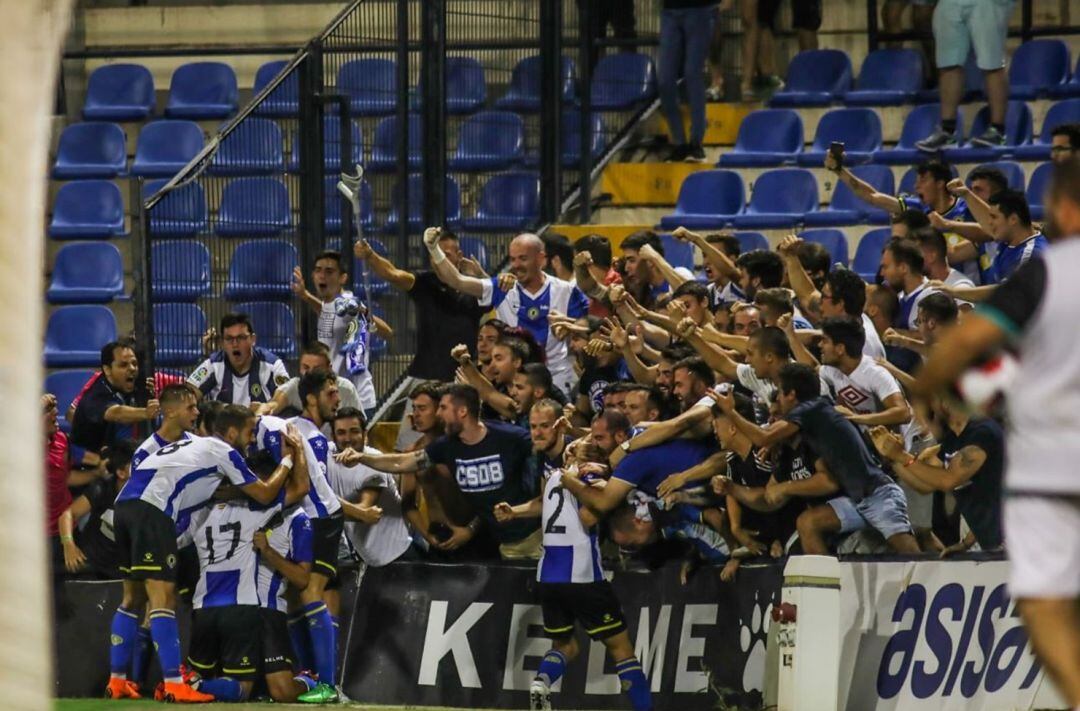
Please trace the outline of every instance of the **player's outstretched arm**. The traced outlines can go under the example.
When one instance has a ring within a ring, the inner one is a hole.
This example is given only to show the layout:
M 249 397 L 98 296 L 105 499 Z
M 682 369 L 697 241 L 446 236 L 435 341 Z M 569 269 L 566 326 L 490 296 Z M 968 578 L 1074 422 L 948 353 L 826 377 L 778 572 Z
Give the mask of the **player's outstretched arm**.
M 516 505 L 511 505 L 506 502 L 501 502 L 495 505 L 493 511 L 495 518 L 499 523 L 503 523 L 518 519 L 527 518 L 536 518 L 542 516 L 542 500 L 539 496 L 527 502 Z
M 371 248 L 370 244 L 363 240 L 354 243 L 354 257 L 365 261 L 375 274 L 396 288 L 403 291 L 410 291 L 415 284 L 415 276 L 411 273 L 397 268 L 394 264 Z
M 601 515 L 615 508 L 625 500 L 626 496 L 633 487 L 630 483 L 615 478 L 609 479 L 603 488 L 593 487 L 585 483 L 571 470 L 564 470 L 561 481 L 566 490 L 575 496 L 579 502 L 590 509 L 595 513 Z
M 237 469 L 241 469 L 240 473 L 248 483 L 239 487 L 243 493 L 262 505 L 268 505 L 274 502 L 295 467 L 300 467 L 304 469 L 303 478 L 307 478 L 307 464 L 302 445 L 294 429 L 290 428 L 282 436 L 283 446 L 289 453 L 283 457 L 281 461 L 270 476 L 264 480 L 259 480 L 247 467 L 246 463 L 241 459 L 233 464 Z
M 354 466 L 358 464 L 362 464 L 378 471 L 394 473 L 416 472 L 427 468 L 430 462 L 424 449 L 413 452 L 386 454 L 371 454 L 363 452 L 358 452 L 350 448 L 334 456 L 337 462 L 346 466 Z

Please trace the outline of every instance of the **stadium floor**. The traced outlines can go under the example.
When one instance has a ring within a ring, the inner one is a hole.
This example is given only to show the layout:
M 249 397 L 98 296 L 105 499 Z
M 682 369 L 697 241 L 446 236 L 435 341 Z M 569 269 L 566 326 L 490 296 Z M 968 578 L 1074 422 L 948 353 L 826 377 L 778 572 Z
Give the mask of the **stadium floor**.
M 354 710 L 371 711 L 453 711 L 445 707 L 391 706 L 367 705 L 353 703 L 322 707 L 303 704 L 274 704 L 268 702 L 238 704 L 234 703 L 216 703 L 193 705 L 188 708 L 206 709 L 208 711 L 249 711 L 257 709 L 277 708 L 288 709 L 338 708 Z M 56 699 L 54 705 L 55 711 L 159 711 L 163 708 L 179 708 L 179 706 L 167 706 L 151 700 L 143 701 L 128 701 L 118 702 L 102 699 L 77 698 L 73 699 Z M 486 711 L 482 709 L 474 709 L 470 711 Z

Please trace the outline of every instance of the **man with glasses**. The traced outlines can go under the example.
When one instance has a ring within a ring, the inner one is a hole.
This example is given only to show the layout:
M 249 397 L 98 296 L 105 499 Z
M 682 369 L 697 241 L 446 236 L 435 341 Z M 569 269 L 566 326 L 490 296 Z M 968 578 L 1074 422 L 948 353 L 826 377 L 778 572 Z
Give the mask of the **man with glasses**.
M 1053 163 L 1060 164 L 1077 158 L 1080 154 L 1080 123 L 1070 123 L 1056 126 L 1052 131 L 1051 136 L 1050 158 Z
M 224 348 L 213 353 L 189 376 L 187 382 L 196 387 L 209 399 L 249 407 L 254 403 L 265 403 L 270 401 L 278 387 L 290 380 L 284 364 L 273 352 L 256 346 L 256 335 L 247 314 L 231 313 L 223 316 L 220 323 L 220 332 Z

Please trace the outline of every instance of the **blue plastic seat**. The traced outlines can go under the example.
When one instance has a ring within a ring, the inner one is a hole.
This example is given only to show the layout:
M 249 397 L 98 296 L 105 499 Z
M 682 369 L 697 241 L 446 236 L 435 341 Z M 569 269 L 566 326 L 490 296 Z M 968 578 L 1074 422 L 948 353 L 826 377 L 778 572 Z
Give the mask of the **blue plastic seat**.
M 923 67 L 921 53 L 912 49 L 880 49 L 868 54 L 863 63 L 854 89 L 845 93 L 843 98 L 847 105 L 872 106 L 899 105 L 914 100 L 923 83 Z
M 475 215 L 462 220 L 462 226 L 465 230 L 481 232 L 497 232 L 521 230 L 535 223 L 539 215 L 540 182 L 538 174 L 530 172 L 509 172 L 493 176 L 482 188 Z
M 151 251 L 151 282 L 152 300 L 160 302 L 191 302 L 210 293 L 210 255 L 206 246 L 194 240 L 164 240 L 153 241 Z
M 247 314 L 250 318 L 256 332 L 259 346 L 265 348 L 281 358 L 287 360 L 296 358 L 299 351 L 296 336 L 299 328 L 292 310 L 287 303 L 258 301 L 236 304 L 233 309 L 235 312 Z
M 196 122 L 185 120 L 162 120 L 145 125 L 139 134 L 134 161 L 131 170 L 132 174 L 141 177 L 160 178 L 171 177 L 182 170 L 203 149 L 205 137 L 202 130 Z
M 1033 220 L 1041 220 L 1045 218 L 1044 198 L 1053 170 L 1053 163 L 1045 163 L 1036 167 L 1033 171 L 1027 186 L 1026 195 Z
M 1038 138 L 1030 144 L 1016 147 L 1012 154 L 1018 159 L 1029 160 L 1050 160 L 1050 145 L 1052 137 L 1052 132 L 1057 126 L 1068 123 L 1080 123 L 1080 98 L 1061 101 L 1051 106 L 1043 120 L 1042 129 Z
M 102 66 L 93 71 L 88 80 L 86 97 L 82 112 L 85 121 L 143 121 L 152 113 L 155 103 L 155 89 L 152 75 L 148 68 L 142 65 L 121 63 Z
M 348 61 L 340 67 L 337 78 L 337 91 L 349 97 L 351 111 L 354 115 L 365 116 L 383 116 L 391 114 L 396 111 L 398 94 L 397 67 L 395 61 L 383 58 L 364 58 Z
M 370 338 L 369 346 L 370 348 L 370 360 L 375 361 L 386 355 L 389 351 L 389 344 L 383 336 L 373 334 Z M 371 305 L 372 315 L 386 321 L 386 313 L 379 303 L 375 303 Z
M 681 267 L 694 272 L 694 246 L 690 243 L 681 241 L 668 234 L 661 234 L 660 236 L 664 251 L 664 258 L 672 267 L 677 268 Z
M 99 371 L 93 370 L 64 370 L 51 373 L 46 376 L 44 386 L 45 392 L 53 394 L 56 398 L 58 409 L 57 419 L 61 430 L 65 432 L 70 432 L 70 424 L 66 418 L 66 413 L 72 401 L 81 391 L 85 384 Z
M 223 190 L 215 231 L 217 235 L 225 237 L 245 237 L 274 236 L 292 227 L 292 220 L 288 189 L 279 179 L 268 177 L 248 177 L 231 180 Z
M 280 173 L 284 171 L 284 145 L 282 133 L 278 123 L 271 119 L 249 116 L 237 124 L 232 131 L 221 140 L 210 166 L 210 174 L 227 176 L 250 175 L 262 175 Z
M 661 217 L 660 228 L 667 230 L 673 230 L 681 226 L 694 230 L 721 228 L 731 223 L 735 216 L 741 212 L 745 204 L 745 189 L 742 177 L 733 170 L 706 170 L 691 173 L 684 179 L 679 192 L 674 213 Z
M 49 317 L 45 333 L 44 356 L 46 367 L 88 366 L 98 367 L 100 363 L 100 351 L 103 345 L 117 339 L 117 328 L 114 315 L 108 307 L 100 305 L 71 305 L 58 308 Z
M 1056 39 L 1033 39 L 1025 42 L 1018 47 L 1011 58 L 1009 68 L 1009 90 L 1011 99 L 1032 100 L 1038 97 L 1047 95 L 1049 89 L 1066 83 L 1069 79 L 1070 59 L 1069 49 L 1064 41 Z
M 655 68 L 652 58 L 643 54 L 619 52 L 602 57 L 595 66 L 591 85 L 591 109 L 601 111 L 611 111 L 628 110 L 639 104 L 653 99 L 656 95 L 656 85 Z
M 1079 56 L 1070 81 L 1049 88 L 1048 91 L 1049 96 L 1056 98 L 1080 97 L 1080 58 Z
M 126 163 L 126 136 L 118 124 L 103 122 L 75 123 L 66 127 L 60 137 L 52 175 L 54 179 L 64 180 L 94 178 L 111 178 L 127 174 Z
M 759 176 L 752 187 L 749 203 L 741 214 L 735 216 L 733 223 L 736 228 L 766 229 L 773 228 L 789 228 L 803 221 L 804 215 L 818 210 L 819 200 L 816 178 L 808 169 L 787 168 L 768 171 Z
M 324 115 L 323 140 L 324 171 L 336 175 L 342 171 L 341 163 L 342 143 L 341 123 L 338 115 Z M 350 144 L 351 158 L 350 163 L 347 167 L 351 173 L 355 165 L 363 163 L 363 140 L 360 124 L 352 122 L 350 128 Z M 290 172 L 299 172 L 300 164 L 300 143 L 298 131 L 292 133 L 291 149 L 287 167 Z
M 228 279 L 222 295 L 230 301 L 287 299 L 293 297 L 290 286 L 294 267 L 300 264 L 296 248 L 291 243 L 280 240 L 252 240 L 239 244 L 232 254 Z
M 207 228 L 208 220 L 207 204 L 204 189 L 200 183 L 193 181 L 174 188 L 167 193 L 149 210 L 150 232 L 153 238 L 186 237 L 193 237 Z M 147 181 L 143 189 L 143 201 L 147 200 L 168 183 L 166 179 Z
M 890 226 L 867 231 L 858 243 L 852 263 L 850 268 L 868 283 L 874 283 L 877 274 L 880 266 L 881 257 L 885 247 L 891 238 L 892 232 Z
M 905 119 L 899 140 L 895 148 L 875 150 L 872 157 L 875 163 L 890 164 L 913 164 L 928 159 L 932 155 L 919 150 L 915 144 L 930 135 L 940 123 L 940 104 L 925 104 L 914 107 Z M 958 109 L 957 129 L 958 139 L 963 141 L 963 118 L 962 109 Z
M 459 245 L 463 255 L 475 259 L 486 272 L 489 268 L 489 264 L 487 248 L 485 243 L 481 237 L 475 236 L 461 235 L 459 238 Z
M 166 115 L 172 118 L 182 118 L 198 120 L 227 118 L 236 111 L 238 103 L 238 91 L 236 74 L 230 65 L 218 62 L 193 62 L 179 66 L 172 75 L 168 99 L 165 111 Z
M 201 339 L 207 328 L 206 315 L 198 305 L 191 303 L 155 303 L 152 308 L 155 365 L 172 366 L 181 366 L 194 365 L 203 358 Z
M 507 92 L 495 102 L 495 108 L 525 113 L 539 112 L 540 108 L 540 93 L 541 59 L 538 54 L 521 59 L 514 67 Z M 567 103 L 574 101 L 576 69 L 574 61 L 566 56 L 562 56 L 561 84 L 563 101 Z
M 998 161 L 981 164 L 976 168 L 985 168 L 998 170 L 1004 174 L 1007 180 L 1008 188 L 1015 191 L 1024 192 L 1026 183 L 1024 168 L 1017 163 L 1012 161 Z
M 107 242 L 78 242 L 65 245 L 57 252 L 51 282 L 46 295 L 49 303 L 107 303 L 124 293 L 124 274 L 122 258 L 116 246 Z
M 747 232 L 736 232 L 735 236 L 739 242 L 740 246 L 740 251 L 743 253 L 751 251 L 762 250 L 768 251 L 770 247 L 769 243 L 766 237 L 759 232 Z
M 1005 146 L 990 148 L 971 145 L 970 141 L 961 147 L 946 149 L 943 153 L 946 160 L 952 163 L 967 162 L 984 162 L 996 160 L 1003 156 L 1011 155 L 1012 151 L 1018 146 L 1030 143 L 1032 136 L 1032 118 L 1030 110 L 1024 101 L 1009 101 L 1006 114 L 1005 133 Z M 970 136 L 978 137 L 986 131 L 990 122 L 989 105 L 980 109 L 975 118 Z
M 368 167 L 372 172 L 387 172 L 396 170 L 397 162 L 397 145 L 399 126 L 398 116 L 390 116 L 381 120 L 375 128 L 372 152 Z M 423 133 L 422 116 L 410 113 L 407 126 L 408 138 L 408 170 L 413 171 L 421 169 L 423 157 Z
M 850 59 L 846 53 L 839 50 L 821 49 L 799 52 L 789 63 L 785 89 L 773 95 L 769 105 L 776 107 L 794 107 L 825 106 L 840 98 L 851 88 L 853 72 Z
M 868 204 L 859 199 L 846 184 L 838 181 L 830 203 L 826 209 L 805 214 L 804 223 L 806 227 L 829 227 L 855 225 L 863 223 L 878 224 L 889 224 L 890 216 L 888 212 Z M 855 176 L 871 185 L 879 192 L 889 195 L 895 194 L 894 179 L 891 169 L 887 166 L 873 165 L 855 166 L 851 170 Z
M 472 113 L 482 108 L 486 100 L 486 82 L 483 68 L 477 59 L 467 56 L 451 56 L 445 58 L 445 82 L 446 112 L 452 115 Z
M 561 143 L 561 162 L 563 167 L 569 169 L 578 167 L 581 162 L 581 112 L 576 108 L 563 109 L 562 120 Z M 591 153 L 594 163 L 601 157 L 606 146 L 606 138 L 605 129 L 601 114 L 595 112 L 590 114 L 591 132 Z M 524 165 L 531 169 L 537 168 L 540 162 L 538 153 L 532 152 L 525 155 Z
M 285 118 L 297 116 L 299 112 L 299 71 L 293 71 L 262 100 L 254 110 L 255 115 L 274 118 Z M 253 91 L 256 96 L 270 84 L 282 70 L 289 64 L 288 60 L 274 60 L 262 64 L 256 72 L 253 87 Z
M 832 110 L 822 116 L 816 130 L 812 147 L 796 156 L 797 164 L 803 166 L 822 166 L 827 152 L 832 142 L 841 142 L 845 144 L 844 161 L 848 165 L 870 162 L 874 152 L 881 149 L 882 141 L 882 129 L 880 119 L 874 110 L 866 108 L 842 108 Z
M 820 244 L 829 252 L 832 265 L 838 263 L 847 266 L 849 253 L 847 240 L 845 234 L 839 229 L 812 229 L 801 232 L 798 236 L 808 242 Z
M 721 155 L 718 166 L 726 167 L 775 166 L 794 161 L 803 147 L 804 139 L 804 130 L 802 120 L 795 111 L 788 109 L 765 109 L 751 112 L 740 123 L 735 145 L 732 150 Z
M 345 210 L 351 210 L 348 201 L 337 191 L 336 184 L 339 179 L 335 176 L 325 178 L 324 189 L 324 227 L 328 234 L 340 234 L 344 224 Z M 364 179 L 360 186 L 361 195 L 360 204 L 362 225 L 366 231 L 374 227 L 374 220 L 372 194 L 371 185 Z
M 410 233 L 420 233 L 424 228 L 423 208 L 427 198 L 423 188 L 423 175 L 413 174 L 408 177 L 408 192 L 407 227 Z M 452 176 L 446 175 L 444 193 L 446 218 L 443 222 L 452 229 L 460 222 L 460 190 L 457 182 Z M 392 192 L 391 207 L 383 231 L 387 233 L 396 233 L 401 216 L 401 185 L 395 185 Z
M 496 171 L 508 168 L 524 159 L 524 122 L 518 114 L 506 111 L 482 111 L 468 118 L 460 129 L 456 152 L 448 163 L 449 170 L 457 172 L 475 172 Z
M 56 194 L 49 231 L 49 236 L 58 239 L 104 239 L 114 236 L 125 235 L 123 199 L 119 187 L 113 182 L 106 180 L 84 180 L 62 184 Z

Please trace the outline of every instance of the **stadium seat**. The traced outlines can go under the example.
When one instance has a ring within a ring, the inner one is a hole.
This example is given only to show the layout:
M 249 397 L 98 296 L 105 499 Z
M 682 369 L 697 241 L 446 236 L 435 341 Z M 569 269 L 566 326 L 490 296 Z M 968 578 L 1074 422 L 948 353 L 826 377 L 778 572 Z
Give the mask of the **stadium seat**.
M 372 335 L 369 342 L 370 350 L 370 360 L 373 362 L 386 355 L 389 351 L 389 344 L 386 339 L 378 335 Z M 386 321 L 386 313 L 377 302 L 371 305 L 372 315 Z
M 408 209 L 407 228 L 410 233 L 420 233 L 425 227 L 423 212 L 426 196 L 423 187 L 423 175 L 413 174 L 408 177 Z M 446 175 L 445 180 L 444 196 L 445 202 L 445 224 L 453 230 L 460 221 L 460 190 L 457 182 L 452 176 Z M 383 230 L 387 233 L 393 233 L 397 231 L 401 213 L 400 206 L 402 202 L 400 185 L 395 185 L 392 192 L 391 205 Z
M 684 268 L 692 272 L 694 271 L 694 257 L 695 249 L 693 244 L 679 240 L 669 234 L 661 234 L 660 236 L 664 251 L 664 258 L 674 268 Z
M 323 141 L 324 171 L 336 175 L 342 171 L 341 161 L 342 143 L 341 123 L 339 115 L 324 115 Z M 350 144 L 351 158 L 350 163 L 347 167 L 351 173 L 355 166 L 363 163 L 363 140 L 360 124 L 354 121 L 350 127 Z M 298 131 L 292 132 L 291 149 L 287 167 L 290 172 L 298 172 L 300 168 L 300 143 Z
M 364 58 L 348 61 L 340 67 L 337 78 L 337 91 L 349 97 L 351 111 L 354 115 L 365 116 L 384 116 L 396 112 L 398 93 L 397 66 L 395 61 L 383 58 Z
M 100 351 L 103 345 L 117 339 L 117 328 L 114 315 L 108 307 L 100 305 L 70 305 L 57 308 L 49 317 L 45 333 L 44 356 L 46 367 L 91 366 L 97 368 L 100 364 Z
M 857 198 L 850 188 L 838 180 L 830 204 L 826 209 L 809 213 L 803 218 L 806 227 L 829 227 L 853 225 L 864 223 L 879 224 L 889 224 L 890 217 L 888 212 L 870 205 Z M 865 165 L 852 168 L 852 173 L 860 179 L 870 184 L 879 192 L 889 195 L 895 194 L 893 171 L 887 166 Z
M 124 132 L 117 124 L 104 122 L 88 122 L 69 125 L 62 131 L 52 172 L 53 179 L 64 180 L 94 178 L 111 178 L 127 174 L 126 165 L 126 138 Z
M 923 84 L 923 67 L 921 54 L 917 50 L 909 49 L 879 49 L 868 54 L 863 63 L 853 90 L 844 93 L 843 99 L 846 104 L 858 106 L 876 106 L 897 105 L 912 101 Z
M 282 240 L 252 240 L 239 244 L 232 254 L 228 279 L 223 292 L 224 298 L 231 301 L 250 300 L 287 299 L 292 297 L 291 285 L 293 268 L 300 264 L 295 246 Z
M 804 141 L 804 132 L 802 120 L 795 111 L 787 109 L 765 109 L 752 112 L 741 121 L 733 149 L 722 154 L 717 165 L 723 167 L 741 167 L 776 166 L 794 161 L 797 155 L 802 149 Z
M 371 157 L 367 168 L 374 172 L 387 172 L 396 170 L 397 162 L 398 116 L 390 116 L 381 120 L 376 126 Z M 423 157 L 423 127 L 421 114 L 411 113 L 407 124 L 408 140 L 408 170 L 413 171 L 421 169 Z
M 296 358 L 298 354 L 296 334 L 299 328 L 292 310 L 287 303 L 259 301 L 237 304 L 232 308 L 235 312 L 247 314 L 250 318 L 256 332 L 258 345 L 287 360 Z
M 741 214 L 735 216 L 733 222 L 736 228 L 764 229 L 773 228 L 790 228 L 802 221 L 804 215 L 818 210 L 819 200 L 816 179 L 808 169 L 787 168 L 768 171 L 760 175 L 753 185 L 749 203 Z
M 833 101 L 841 98 L 851 87 L 853 71 L 850 59 L 845 52 L 829 49 L 801 51 L 789 63 L 785 87 L 771 98 L 770 105 L 774 107 L 794 107 L 827 106 Z
M 1032 118 L 1030 109 L 1024 101 L 1009 101 L 1006 115 L 1005 146 L 990 148 L 971 145 L 970 141 L 961 147 L 947 149 L 942 153 L 949 163 L 993 161 L 1010 154 L 1018 146 L 1030 143 L 1032 136 Z M 983 106 L 975 117 L 970 136 L 977 137 L 986 131 L 989 125 L 989 106 Z
M 1066 83 L 1069 79 L 1070 61 L 1069 47 L 1060 39 L 1033 39 L 1022 43 L 1015 51 L 1009 63 L 1009 91 L 1011 99 L 1030 100 L 1047 95 L 1049 89 Z
M 540 93 L 541 59 L 538 54 L 521 59 L 514 67 L 507 92 L 495 102 L 495 108 L 525 113 L 539 112 L 540 108 Z M 569 103 L 574 101 L 576 69 L 574 61 L 569 57 L 563 55 L 561 78 L 563 102 Z
M 46 294 L 49 303 L 107 303 L 124 293 L 124 273 L 122 259 L 118 248 L 111 243 L 96 241 L 65 244 L 56 254 L 51 283 Z
M 204 189 L 200 183 L 193 181 L 171 189 L 149 211 L 150 233 L 153 238 L 184 237 L 192 237 L 206 229 L 208 221 L 207 204 Z M 143 201 L 149 199 L 168 183 L 166 179 L 147 181 L 143 189 Z
M 278 123 L 271 119 L 248 116 L 234 126 L 233 130 L 220 140 L 209 169 L 211 174 L 224 176 L 261 175 L 280 173 L 284 171 L 284 143 L 282 133 Z
M 203 358 L 201 339 L 207 328 L 206 315 L 198 305 L 191 303 L 155 303 L 152 308 L 155 365 L 172 366 L 185 366 L 194 365 Z
M 152 300 L 160 302 L 191 302 L 210 293 L 211 289 L 210 276 L 210 255 L 206 246 L 194 240 L 164 240 L 152 242 L 151 255 L 151 282 Z
M 297 116 L 299 112 L 299 71 L 294 71 L 287 75 L 254 110 L 255 115 L 273 118 L 285 118 Z M 253 87 L 253 92 L 256 96 L 270 84 L 282 70 L 289 64 L 289 60 L 274 60 L 262 64 L 256 72 Z
M 46 376 L 44 385 L 45 392 L 53 394 L 56 398 L 58 409 L 58 423 L 62 431 L 70 432 L 70 424 L 66 418 L 66 413 L 72 401 L 81 391 L 90 378 L 94 376 L 97 371 L 87 370 L 64 370 L 51 373 Z
M 798 236 L 804 240 L 822 245 L 829 252 L 832 265 L 838 263 L 848 267 L 848 244 L 845 234 L 839 229 L 813 229 L 801 232 Z
M 539 214 L 540 183 L 538 174 L 530 172 L 509 172 L 496 175 L 489 179 L 481 191 L 475 216 L 461 220 L 464 230 L 480 232 L 504 232 L 524 229 L 535 222 Z
M 489 270 L 489 265 L 488 254 L 486 245 L 481 237 L 475 236 L 461 235 L 459 238 L 459 245 L 464 256 L 474 258 L 486 272 Z
M 226 118 L 236 111 L 238 103 L 237 78 L 231 66 L 218 62 L 194 62 L 182 65 L 176 69 L 172 76 L 165 114 L 172 118 L 181 118 L 197 120 Z
M 905 119 L 899 140 L 894 148 L 876 150 L 872 156 L 874 163 L 889 164 L 913 164 L 928 159 L 932 155 L 919 150 L 915 144 L 930 135 L 940 123 L 940 104 L 925 104 L 914 107 Z M 963 118 L 962 109 L 958 109 L 957 138 L 963 141 Z
M 613 111 L 628 110 L 643 102 L 651 100 L 656 96 L 655 66 L 651 57 L 636 53 L 617 53 L 603 56 L 597 63 L 594 69 L 591 88 L 591 109 L 601 111 Z
M 1053 163 L 1045 163 L 1036 167 L 1033 171 L 1027 186 L 1026 195 L 1033 220 L 1041 220 L 1045 218 L 1044 197 L 1053 169 Z
M 344 224 L 345 210 L 351 210 L 346 199 L 338 191 L 336 187 L 338 180 L 337 176 L 330 176 L 325 178 L 324 189 L 324 227 L 328 234 L 340 234 Z M 374 221 L 372 193 L 370 184 L 364 179 L 361 183 L 361 196 L 360 203 L 362 225 L 366 231 L 374 228 Z
M 204 134 L 199 125 L 193 121 L 181 120 L 162 120 L 145 125 L 139 135 L 131 171 L 134 176 L 153 178 L 171 177 L 182 170 L 204 147 Z
M 1055 98 L 1059 98 L 1080 97 L 1080 56 L 1078 56 L 1076 66 L 1072 74 L 1072 78 L 1068 82 L 1053 86 L 1048 89 L 1049 96 Z
M 740 245 L 740 252 L 746 252 L 760 250 L 768 251 L 770 247 L 768 240 L 759 232 L 736 232 L 735 235 Z
M 519 115 L 506 111 L 482 111 L 472 116 L 460 127 L 456 152 L 448 163 L 449 170 L 456 172 L 475 172 L 496 171 L 509 168 L 524 158 L 524 123 Z
M 234 179 L 226 185 L 222 193 L 215 234 L 225 237 L 245 237 L 274 236 L 291 227 L 292 221 L 288 190 L 279 179 L 268 177 L 248 177 Z
M 661 218 L 660 227 L 666 230 L 673 230 L 681 226 L 692 230 L 721 228 L 731 223 L 732 219 L 741 212 L 745 204 L 745 187 L 741 176 L 733 170 L 706 170 L 691 173 L 682 181 L 674 212 Z
M 86 97 L 82 112 L 83 119 L 89 121 L 143 121 L 152 113 L 155 103 L 155 88 L 152 74 L 146 66 L 125 63 L 104 65 L 93 71 L 87 81 Z
M 822 166 L 827 152 L 832 142 L 841 142 L 845 144 L 844 160 L 846 165 L 852 165 L 870 162 L 874 152 L 880 150 L 882 143 L 882 131 L 881 122 L 876 112 L 867 108 L 841 108 L 832 110 L 822 116 L 817 127 L 812 147 L 796 156 L 796 163 L 801 166 Z
M 49 232 L 50 237 L 58 239 L 102 239 L 126 234 L 124 226 L 124 208 L 120 188 L 113 182 L 106 180 L 84 180 L 67 183 L 60 186 L 55 198 Z
M 1025 174 L 1023 169 L 1018 163 L 1010 161 L 999 161 L 981 164 L 976 168 L 986 168 L 999 170 L 1004 174 L 1007 180 L 1009 189 L 1023 192 L 1025 189 Z M 969 177 L 966 176 L 964 180 L 969 181 Z
M 858 243 L 851 266 L 851 269 L 868 283 L 874 283 L 880 265 L 882 253 L 892 234 L 890 226 L 867 231 Z
M 561 144 L 562 144 L 561 159 L 563 168 L 575 168 L 582 162 L 582 155 L 581 112 L 575 108 L 563 110 L 562 119 Z M 594 112 L 589 115 L 589 122 L 591 126 L 590 146 L 591 156 L 594 162 L 601 157 L 606 146 L 606 140 L 605 129 L 602 117 L 599 113 Z
M 1039 137 L 1029 145 L 1022 145 L 1015 148 L 1013 154 L 1017 159 L 1030 160 L 1050 160 L 1050 144 L 1052 137 L 1052 132 L 1057 126 L 1068 123 L 1080 123 L 1080 98 L 1061 101 L 1051 106 L 1044 119 Z
M 451 56 L 445 58 L 445 84 L 446 112 L 451 115 L 470 114 L 482 108 L 486 100 L 486 82 L 483 68 L 477 58 L 466 56 Z

